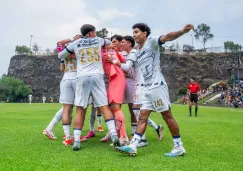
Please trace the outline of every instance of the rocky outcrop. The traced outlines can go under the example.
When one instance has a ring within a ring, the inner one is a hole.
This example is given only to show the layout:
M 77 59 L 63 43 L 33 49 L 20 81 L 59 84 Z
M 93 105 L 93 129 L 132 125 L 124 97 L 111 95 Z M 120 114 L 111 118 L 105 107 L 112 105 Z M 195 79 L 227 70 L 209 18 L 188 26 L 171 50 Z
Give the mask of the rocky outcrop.
M 162 71 L 165 77 L 170 89 L 171 100 L 174 101 L 178 93 L 178 89 L 183 87 L 187 87 L 188 82 L 190 77 L 195 77 L 203 88 L 205 88 L 217 81 L 222 80 L 226 80 L 229 78 L 229 74 L 228 69 L 231 69 L 233 64 L 235 68 L 237 68 L 238 62 L 238 54 L 211 54 L 191 56 L 183 56 L 175 54 L 169 55 L 163 55 L 161 59 L 161 65 Z M 33 92 L 34 101 L 41 101 L 43 94 L 49 100 L 50 97 L 54 97 L 54 101 L 57 102 L 59 98 L 59 85 L 63 75 L 59 70 L 60 60 L 55 56 L 34 56 L 18 55 L 12 57 L 10 63 L 8 71 L 8 75 L 21 79 L 32 88 Z M 243 77 L 243 69 L 240 72 L 241 77 Z M 243 54 L 241 54 L 241 61 L 243 61 Z M 236 73 L 236 70 L 232 72 Z

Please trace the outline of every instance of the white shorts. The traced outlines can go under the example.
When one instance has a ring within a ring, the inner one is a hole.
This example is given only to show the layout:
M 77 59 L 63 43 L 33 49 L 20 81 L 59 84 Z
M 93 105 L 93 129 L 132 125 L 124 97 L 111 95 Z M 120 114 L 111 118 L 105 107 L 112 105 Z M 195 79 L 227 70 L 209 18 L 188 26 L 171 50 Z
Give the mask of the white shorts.
M 64 104 L 74 104 L 75 95 L 76 87 L 76 79 L 65 79 L 67 80 L 62 80 L 60 84 L 60 94 L 59 103 Z
M 154 111 L 158 112 L 162 112 L 166 111 L 170 109 L 170 102 L 168 89 L 167 85 L 163 84 L 164 85 L 161 85 L 152 89 L 147 90 L 143 90 L 142 92 L 142 96 L 141 101 L 142 99 L 142 105 L 141 109 L 151 110 Z
M 134 101 L 134 96 L 136 88 L 135 81 L 135 80 L 128 78 L 126 78 L 126 86 L 124 94 L 124 98 L 123 103 L 133 103 Z
M 95 108 L 96 107 L 104 106 L 108 105 L 108 103 L 104 79 L 103 75 L 93 75 L 91 76 L 86 76 L 80 77 L 77 79 L 76 86 L 75 102 L 75 106 L 79 106 L 84 108 L 85 109 L 88 107 L 90 95 L 92 98 L 92 102 Z
M 133 96 L 133 104 L 135 104 L 140 105 L 142 102 L 141 98 L 142 96 L 143 87 L 139 85 L 140 86 L 136 86 L 136 88 L 135 92 Z

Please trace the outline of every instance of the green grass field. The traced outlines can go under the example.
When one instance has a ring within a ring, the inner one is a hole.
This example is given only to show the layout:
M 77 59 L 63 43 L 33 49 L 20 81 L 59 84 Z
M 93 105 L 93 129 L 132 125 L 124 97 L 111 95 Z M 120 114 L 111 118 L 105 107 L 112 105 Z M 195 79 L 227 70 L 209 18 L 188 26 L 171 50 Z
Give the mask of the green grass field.
M 83 148 L 77 152 L 73 152 L 70 147 L 66 147 L 61 143 L 63 134 L 62 125 L 58 124 L 53 131 L 59 139 L 52 141 L 42 135 L 42 131 L 48 124 L 56 112 L 62 106 L 58 104 L 0 104 L 0 130 L 1 134 L 0 149 L 0 170 L 151 170 L 189 170 L 193 171 L 198 170 L 222 171 L 229 170 L 243 170 L 243 109 L 199 107 L 199 117 L 188 117 L 188 107 L 181 105 L 172 105 L 173 114 L 179 125 L 182 138 L 187 154 L 185 157 L 171 158 L 164 157 L 163 154 L 170 151 L 172 147 L 172 139 L 168 129 L 161 117 L 159 113 L 152 113 L 151 118 L 160 124 L 163 124 L 165 129 L 164 134 L 164 138 L 161 142 L 157 140 L 157 136 L 154 130 L 148 127 L 147 131 L 148 147 L 140 148 L 136 157 L 132 157 L 118 153 L 107 143 L 100 143 L 99 141 L 106 133 L 96 133 L 95 137 L 82 144 Z M 129 113 L 125 105 L 123 110 L 126 114 L 127 124 L 127 130 L 130 135 L 131 130 Z M 89 129 L 89 114 L 87 114 L 85 126 L 83 130 L 83 135 L 87 133 Z M 102 126 L 106 129 L 104 121 Z

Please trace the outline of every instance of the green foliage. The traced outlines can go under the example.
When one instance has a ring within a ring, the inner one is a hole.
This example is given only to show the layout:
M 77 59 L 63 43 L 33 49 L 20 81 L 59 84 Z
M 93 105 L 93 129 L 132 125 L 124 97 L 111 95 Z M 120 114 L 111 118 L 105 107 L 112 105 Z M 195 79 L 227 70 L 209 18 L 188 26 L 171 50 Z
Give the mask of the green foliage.
M 101 30 L 96 31 L 96 33 L 97 37 L 101 37 L 104 38 L 108 36 L 108 32 L 106 28 L 102 28 Z
M 214 37 L 214 35 L 210 33 L 211 27 L 206 24 L 203 23 L 199 25 L 198 24 L 197 29 L 194 30 L 195 34 L 196 35 L 194 35 L 196 39 L 201 41 L 203 43 L 204 49 L 205 50 L 206 50 L 205 47 L 206 42 Z
M 40 48 L 37 43 L 34 43 L 33 47 L 32 48 L 35 53 L 36 55 L 37 53 L 38 52 Z
M 19 99 L 21 99 L 28 96 L 32 91 L 28 86 L 24 84 L 23 80 L 16 79 L 15 77 L 2 76 L 2 78 L 0 80 L 0 101 L 5 101 L 7 97 L 11 97 L 12 100 L 15 101 Z
M 226 41 L 225 43 L 224 41 L 224 46 L 225 52 L 237 52 L 241 51 L 242 47 L 241 45 L 237 44 L 236 44 L 232 41 Z
M 25 54 L 30 54 L 31 52 L 31 50 L 27 47 L 25 45 L 19 46 L 17 45 L 15 49 L 16 54 L 20 55 Z
M 184 88 L 180 88 L 179 91 L 179 95 L 183 95 L 187 94 L 187 88 L 183 87 Z

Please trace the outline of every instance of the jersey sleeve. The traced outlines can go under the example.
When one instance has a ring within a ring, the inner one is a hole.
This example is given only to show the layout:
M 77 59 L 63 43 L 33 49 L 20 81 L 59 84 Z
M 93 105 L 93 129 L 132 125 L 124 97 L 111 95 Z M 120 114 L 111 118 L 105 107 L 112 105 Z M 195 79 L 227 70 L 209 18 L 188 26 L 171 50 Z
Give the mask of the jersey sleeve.
M 127 60 L 126 63 L 122 63 L 121 66 L 122 70 L 126 71 L 127 73 L 133 66 L 133 62 L 131 60 Z
M 166 42 L 161 42 L 160 39 L 162 36 L 154 36 L 152 37 L 152 36 L 148 38 L 148 39 L 151 44 L 151 45 L 156 46 L 160 46 L 164 44 Z
M 135 63 L 137 59 L 136 56 L 136 50 L 131 50 L 131 51 L 127 57 L 127 62 L 129 60 L 133 62 L 134 63 Z
M 107 39 L 98 37 L 100 42 L 100 45 L 103 46 L 110 45 L 111 43 L 111 41 Z

